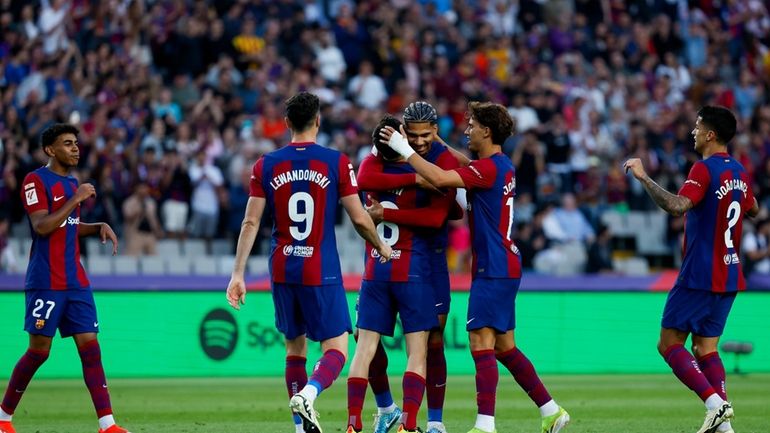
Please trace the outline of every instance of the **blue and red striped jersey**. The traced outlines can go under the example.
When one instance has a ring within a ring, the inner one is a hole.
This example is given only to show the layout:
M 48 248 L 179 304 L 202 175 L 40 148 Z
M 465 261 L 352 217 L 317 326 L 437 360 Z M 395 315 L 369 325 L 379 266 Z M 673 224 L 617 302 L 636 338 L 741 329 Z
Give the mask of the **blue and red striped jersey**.
M 750 180 L 746 171 L 740 163 L 725 153 L 717 153 L 693 165 L 687 180 L 679 191 L 679 195 L 689 198 L 694 206 L 685 214 L 685 239 L 683 253 L 683 261 L 677 283 L 691 289 L 707 290 L 720 293 L 745 290 L 745 281 L 740 260 L 740 247 L 742 236 L 742 226 L 744 215 L 753 206 L 754 198 Z
M 458 161 L 446 147 L 440 143 L 434 142 L 430 150 L 425 159 L 430 162 L 445 170 L 452 170 L 460 166 Z M 444 256 L 445 261 L 446 251 L 448 240 L 448 220 L 445 220 L 442 226 L 433 236 L 431 244 L 433 255 Z M 453 203 L 455 198 L 456 192 L 453 188 L 444 193 L 450 195 Z
M 341 284 L 342 280 L 334 226 L 337 219 L 339 198 L 357 194 L 356 176 L 352 165 L 346 155 L 335 150 L 322 147 L 314 143 L 291 143 L 286 146 L 263 156 L 254 164 L 250 186 L 250 196 L 266 198 L 266 210 L 272 217 L 273 227 L 269 268 L 272 281 L 279 283 L 314 285 Z
M 90 289 L 90 284 L 80 260 L 78 234 L 80 218 L 80 206 L 77 206 L 62 224 L 47 236 L 41 236 L 31 229 L 33 241 L 30 253 L 30 261 L 27 269 L 25 285 L 25 289 L 84 290 Z M 62 207 L 77 191 L 78 182 L 73 176 L 62 176 L 53 172 L 46 167 L 42 167 L 26 175 L 21 191 L 23 204 L 28 215 L 40 211 L 47 211 L 50 215 Z
M 512 161 L 501 152 L 487 158 L 472 161 L 469 166 L 455 169 L 463 180 L 467 190 L 468 212 L 471 232 L 473 261 L 472 269 L 474 278 L 521 278 L 521 263 L 518 249 L 513 242 L 514 201 L 515 191 L 515 171 Z
M 393 252 L 390 261 L 386 263 L 380 263 L 378 253 L 370 243 L 366 242 L 366 263 L 363 279 L 373 281 L 408 282 L 416 282 L 423 281 L 430 275 L 429 260 L 429 236 L 417 227 L 385 221 L 381 221 L 377 226 L 378 233 L 384 242 L 390 246 Z M 427 206 L 430 200 L 430 195 L 427 191 L 412 187 L 404 187 L 385 191 L 375 191 L 367 192 L 367 196 L 379 201 L 385 209 L 409 210 Z M 399 174 L 414 173 L 414 169 L 406 161 L 396 163 L 386 163 L 381 166 L 383 172 L 389 174 Z M 362 177 L 368 176 L 366 172 L 360 172 Z

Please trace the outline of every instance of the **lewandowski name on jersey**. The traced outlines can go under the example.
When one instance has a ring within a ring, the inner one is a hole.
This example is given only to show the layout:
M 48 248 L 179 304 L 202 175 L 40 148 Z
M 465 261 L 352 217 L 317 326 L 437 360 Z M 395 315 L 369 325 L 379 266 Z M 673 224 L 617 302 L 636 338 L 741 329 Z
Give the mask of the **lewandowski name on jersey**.
M 270 185 L 274 190 L 278 190 L 282 186 L 288 183 L 296 181 L 309 181 L 318 184 L 321 188 L 326 189 L 331 182 L 327 176 L 315 170 L 307 169 L 294 169 L 277 175 L 270 181 Z

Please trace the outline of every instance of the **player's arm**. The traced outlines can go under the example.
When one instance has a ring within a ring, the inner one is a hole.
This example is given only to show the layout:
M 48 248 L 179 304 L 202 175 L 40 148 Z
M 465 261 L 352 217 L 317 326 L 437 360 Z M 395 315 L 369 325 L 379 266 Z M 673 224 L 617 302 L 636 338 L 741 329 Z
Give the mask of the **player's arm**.
M 391 248 L 380 239 L 375 227 L 374 223 L 364 208 L 357 194 L 343 196 L 340 200 L 342 204 L 349 216 L 356 230 L 360 236 L 373 245 L 380 255 L 383 261 L 389 260 L 391 256 Z
M 747 215 L 752 218 L 756 217 L 759 213 L 760 209 L 756 197 L 753 197 L 753 204 L 751 208 L 746 212 Z
M 359 189 L 366 191 L 384 191 L 416 185 L 417 179 L 417 175 L 413 173 L 391 174 L 384 173 L 382 162 L 376 155 L 368 155 L 361 163 L 358 170 L 357 181 Z
M 77 206 L 88 198 L 96 196 L 95 189 L 91 184 L 86 183 L 80 185 L 74 195 L 62 205 L 59 209 L 50 214 L 47 210 L 37 210 L 29 214 L 31 225 L 36 234 L 43 236 L 48 236 L 59 227 L 77 207 Z
M 467 166 L 471 163 L 471 159 L 461 152 L 454 148 L 448 144 L 437 134 L 434 135 L 436 141 L 440 142 L 441 144 L 445 146 L 450 153 L 456 160 L 460 166 Z
M 369 198 L 373 204 L 365 209 L 375 224 L 384 221 L 414 227 L 440 228 L 449 216 L 449 212 L 451 204 L 445 196 L 436 196 L 431 201 L 429 206 L 411 209 L 398 209 L 384 208 L 377 200 Z M 452 201 L 454 197 L 450 197 Z
M 689 210 L 694 206 L 694 202 L 688 196 L 672 193 L 663 188 L 647 175 L 640 158 L 632 158 L 624 163 L 624 168 L 626 172 L 631 171 L 635 178 L 637 178 L 650 196 L 661 209 L 674 216 L 680 216 Z
M 239 310 L 241 305 L 245 304 L 245 298 L 246 294 L 244 277 L 247 258 L 250 254 L 259 230 L 260 223 L 266 204 L 266 199 L 263 197 L 251 196 L 248 201 L 237 244 L 235 261 L 229 284 L 227 290 L 227 299 L 229 303 L 234 309 Z
M 78 226 L 78 236 L 82 237 L 98 235 L 103 245 L 109 240 L 113 244 L 112 256 L 117 255 L 118 249 L 118 239 L 115 233 L 107 223 L 84 223 L 80 222 Z

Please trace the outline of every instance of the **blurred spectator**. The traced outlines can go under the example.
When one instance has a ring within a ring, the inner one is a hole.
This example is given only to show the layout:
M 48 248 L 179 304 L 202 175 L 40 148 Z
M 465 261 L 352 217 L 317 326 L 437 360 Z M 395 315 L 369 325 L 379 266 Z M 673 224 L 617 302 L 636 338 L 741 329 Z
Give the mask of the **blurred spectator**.
M 155 200 L 150 194 L 150 186 L 145 182 L 141 181 L 136 184 L 133 193 L 123 202 L 123 217 L 124 225 L 123 236 L 126 241 L 125 254 L 134 256 L 139 255 L 157 255 L 157 241 L 163 234 L 157 215 L 157 204 Z
M 163 176 L 161 182 L 162 200 L 161 211 L 164 231 L 168 237 L 177 238 L 184 238 L 186 234 L 186 229 L 189 210 L 189 203 L 192 191 L 192 187 L 185 160 L 181 157 L 175 149 L 171 149 L 163 157 Z
M 192 237 L 199 238 L 212 239 L 215 235 L 219 220 L 220 205 L 219 200 L 219 189 L 224 185 L 224 178 L 220 169 L 208 160 L 205 149 L 199 150 L 189 169 L 189 175 L 193 188 L 191 203 L 192 214 L 187 231 Z
M 543 226 L 547 237 L 552 241 L 565 242 L 571 242 L 575 241 L 584 242 L 589 242 L 593 240 L 594 236 L 594 231 L 586 218 L 583 214 L 577 207 L 577 203 L 574 195 L 570 193 L 562 195 L 562 201 L 561 206 L 548 213 L 543 222 Z
M 754 272 L 765 275 L 770 275 L 770 219 L 763 219 L 756 222 L 754 231 L 747 232 L 744 236 L 742 242 L 742 250 L 745 256 L 744 271 L 748 276 Z
M 348 86 L 348 91 L 355 103 L 361 107 L 369 109 L 376 109 L 387 99 L 388 94 L 383 81 L 379 76 L 374 75 L 372 64 L 368 61 L 363 61 L 360 66 L 359 73 L 353 77 Z
M 8 237 L 10 222 L 4 211 L 0 215 L 0 273 L 20 273 L 25 271 L 24 269 L 20 269 L 16 253 L 9 244 Z
M 596 239 L 590 246 L 588 252 L 588 259 L 586 267 L 586 272 L 591 274 L 613 272 L 612 249 L 611 241 L 612 234 L 608 226 L 600 226 Z

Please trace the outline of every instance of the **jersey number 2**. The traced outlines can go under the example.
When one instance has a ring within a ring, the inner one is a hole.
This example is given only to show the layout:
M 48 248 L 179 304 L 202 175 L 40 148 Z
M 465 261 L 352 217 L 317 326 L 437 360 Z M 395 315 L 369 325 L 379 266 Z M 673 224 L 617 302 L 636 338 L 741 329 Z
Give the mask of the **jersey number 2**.
M 314 202 L 313 198 L 309 193 L 303 192 L 296 192 L 289 197 L 288 210 L 290 220 L 299 225 L 291 225 L 289 228 L 291 236 L 296 240 L 301 241 L 309 237 L 312 229 L 314 214 Z
M 731 231 L 733 227 L 737 224 L 740 214 L 740 205 L 737 201 L 733 201 L 729 206 L 727 212 L 728 226 L 724 233 L 724 240 L 727 248 L 734 248 Z

